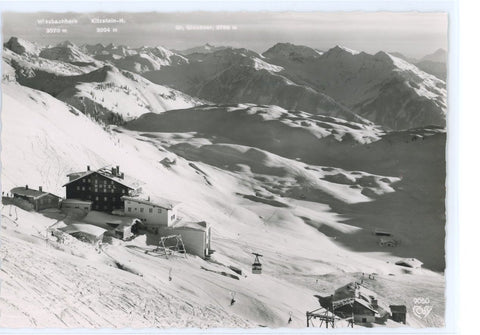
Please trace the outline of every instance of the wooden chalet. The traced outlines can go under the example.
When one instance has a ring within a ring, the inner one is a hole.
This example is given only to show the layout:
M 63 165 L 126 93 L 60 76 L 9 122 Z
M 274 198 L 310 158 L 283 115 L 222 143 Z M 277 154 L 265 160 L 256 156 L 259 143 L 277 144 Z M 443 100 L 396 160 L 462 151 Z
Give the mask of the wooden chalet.
M 104 168 L 97 170 L 91 170 L 87 165 L 87 171 L 72 173 L 68 175 L 70 181 L 62 186 L 66 187 L 66 198 L 88 201 L 92 201 L 91 209 L 106 212 L 110 212 L 116 209 L 123 209 L 124 202 L 121 198 L 128 195 L 136 195 L 140 190 L 140 185 L 137 181 L 127 177 L 120 170 L 119 165 L 110 169 Z
M 12 203 L 29 210 L 34 209 L 32 210 L 38 211 L 50 208 L 58 208 L 61 198 L 52 193 L 43 191 L 41 185 L 38 190 L 32 189 L 27 185 L 24 187 L 15 187 L 10 191 L 13 197 Z M 23 207 L 21 203 L 18 203 L 14 200 L 22 201 L 25 205 Z

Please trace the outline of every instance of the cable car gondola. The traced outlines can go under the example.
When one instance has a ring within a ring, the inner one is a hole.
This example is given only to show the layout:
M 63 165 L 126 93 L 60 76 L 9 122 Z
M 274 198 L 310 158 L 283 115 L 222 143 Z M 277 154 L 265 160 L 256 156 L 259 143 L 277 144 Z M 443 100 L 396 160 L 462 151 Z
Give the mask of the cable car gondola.
M 262 272 L 262 265 L 260 262 L 259 257 L 263 257 L 263 255 L 256 253 L 251 253 L 256 256 L 255 257 L 254 263 L 252 265 L 252 273 L 255 274 L 261 274 Z

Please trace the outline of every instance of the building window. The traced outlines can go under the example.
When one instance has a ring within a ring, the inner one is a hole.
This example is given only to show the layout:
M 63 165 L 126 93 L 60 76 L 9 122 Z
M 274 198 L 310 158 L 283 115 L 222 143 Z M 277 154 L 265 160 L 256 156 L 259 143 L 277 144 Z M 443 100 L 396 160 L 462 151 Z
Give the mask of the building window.
M 122 189 L 122 194 L 125 194 L 125 189 Z
M 109 199 L 106 197 L 104 197 L 104 201 L 107 201 Z
M 85 187 L 83 185 L 82 187 L 82 191 L 85 191 Z
M 88 207 L 84 207 L 85 210 L 88 210 Z
M 158 213 L 161 213 L 162 212 L 160 208 L 158 209 Z
M 137 211 L 137 207 L 135 207 L 134 210 Z
M 76 190 L 80 190 L 80 186 L 78 186 L 77 185 Z
M 149 213 L 152 213 L 153 211 L 153 209 L 151 208 L 149 208 Z
M 95 200 L 97 200 L 98 202 L 99 198 L 98 195 L 97 197 L 96 195 Z
M 131 212 L 131 207 L 128 207 L 128 212 Z
M 140 208 L 140 212 L 143 213 L 144 212 L 144 208 Z

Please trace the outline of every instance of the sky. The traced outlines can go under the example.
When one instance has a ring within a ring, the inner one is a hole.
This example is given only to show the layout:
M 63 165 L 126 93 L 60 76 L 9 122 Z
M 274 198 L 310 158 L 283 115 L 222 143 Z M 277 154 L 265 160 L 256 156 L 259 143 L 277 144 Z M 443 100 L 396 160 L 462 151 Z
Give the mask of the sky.
M 407 56 L 419 58 L 440 48 L 448 50 L 448 17 L 446 13 L 435 12 L 429 13 L 419 12 L 292 12 L 188 12 L 166 13 L 157 12 L 139 13 L 49 13 L 45 12 L 31 13 L 19 13 L 7 12 L 2 15 L 4 41 L 12 36 L 20 37 L 43 45 L 54 44 L 67 40 L 79 45 L 83 44 L 110 43 L 127 45 L 132 47 L 161 45 L 171 49 L 180 50 L 208 43 L 215 45 L 222 45 L 247 48 L 259 52 L 263 52 L 278 42 L 289 42 L 295 44 L 306 45 L 324 51 L 336 45 L 340 45 L 372 54 L 381 50 L 389 52 L 400 52 Z

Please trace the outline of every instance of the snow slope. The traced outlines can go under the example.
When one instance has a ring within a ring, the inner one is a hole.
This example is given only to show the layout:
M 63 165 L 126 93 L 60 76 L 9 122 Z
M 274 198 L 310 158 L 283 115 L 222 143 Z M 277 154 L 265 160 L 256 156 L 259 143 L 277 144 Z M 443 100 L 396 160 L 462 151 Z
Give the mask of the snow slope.
M 75 107 L 83 113 L 108 123 L 115 123 L 133 118 L 149 112 L 159 113 L 171 109 L 191 107 L 204 102 L 178 91 L 152 83 L 142 77 L 126 71 L 120 70 L 112 66 L 105 66 L 85 74 L 60 76 L 54 73 L 45 72 L 40 69 L 32 69 L 25 75 L 25 68 L 20 64 L 15 63 L 17 81 L 23 85 L 42 90 Z
M 51 47 L 44 48 L 39 54 L 40 57 L 47 59 L 59 61 L 76 64 L 87 65 L 94 64 L 97 62 L 93 58 L 85 54 L 75 45 L 69 41 L 65 41 L 55 46 Z
M 445 267 L 444 247 L 445 229 L 445 131 L 437 127 L 413 129 L 408 131 L 385 132 L 376 126 L 360 124 L 339 119 L 286 110 L 274 106 L 230 105 L 226 106 L 204 106 L 183 110 L 173 110 L 159 115 L 146 114 L 125 126 L 142 134 L 145 140 L 158 141 L 182 157 L 193 159 L 225 169 L 245 173 L 256 172 L 249 162 L 262 162 L 277 161 L 266 165 L 278 167 L 274 170 L 261 168 L 276 176 L 281 173 L 280 163 L 265 152 L 305 163 L 307 167 L 295 167 L 312 171 L 312 176 L 291 174 L 295 181 L 279 181 L 269 176 L 256 176 L 260 180 L 265 180 L 263 187 L 277 196 L 286 196 L 300 200 L 305 199 L 329 205 L 338 213 L 347 214 L 348 220 L 352 226 L 363 226 L 365 230 L 336 238 L 350 248 L 365 251 L 381 251 L 371 234 L 373 227 L 390 230 L 402 240 L 402 244 L 389 252 L 407 257 L 413 253 L 429 267 L 441 272 Z M 381 177 L 363 176 L 361 171 L 376 175 L 402 178 L 393 185 L 387 180 L 386 187 L 393 187 L 396 192 L 383 192 Z M 314 180 L 323 179 L 336 184 L 337 196 L 319 186 Z M 377 200 L 367 202 L 346 200 L 355 194 Z M 262 150 L 246 150 L 231 144 L 256 148 Z M 325 169 L 332 170 L 332 175 L 321 175 Z M 330 235 L 330 230 L 321 230 Z
M 420 320 L 409 314 L 408 324 L 412 326 L 443 326 L 443 275 L 426 270 L 417 270 L 407 273 L 392 263 L 399 258 L 385 252 L 370 253 L 354 251 L 344 247 L 315 227 L 325 222 L 338 231 L 337 235 L 354 234 L 358 229 L 346 223 L 344 215 L 311 199 L 293 200 L 288 194 L 272 199 L 287 203 L 288 207 L 275 206 L 276 202 L 268 202 L 267 192 L 253 193 L 256 186 L 266 188 L 269 180 L 281 182 L 282 178 L 273 179 L 278 172 L 285 181 L 304 170 L 306 175 L 313 179 L 323 177 L 320 185 L 330 185 L 335 190 L 339 181 L 349 180 L 356 184 L 366 173 L 337 169 L 316 172 L 305 167 L 317 168 L 260 151 L 238 146 L 223 147 L 238 156 L 234 159 L 224 154 L 223 164 L 250 166 L 253 174 L 221 168 L 213 160 L 209 163 L 188 160 L 167 149 L 168 143 L 115 127 L 103 127 L 73 108 L 45 93 L 21 86 L 13 82 L 4 82 L 2 104 L 2 186 L 5 191 L 18 184 L 43 185 L 44 189 L 62 195 L 67 173 L 84 169 L 87 163 L 96 168 L 108 165 L 121 165 L 121 170 L 145 183 L 145 193 L 182 202 L 181 216 L 187 219 L 206 220 L 213 225 L 213 244 L 216 251 L 210 263 L 194 257 L 168 259 L 145 254 L 144 250 L 152 247 L 151 242 L 142 235 L 130 242 L 114 242 L 99 253 L 93 247 L 69 238 L 64 243 L 45 242 L 46 229 L 61 220 L 69 221 L 55 213 L 29 213 L 5 205 L 2 210 L 2 289 L 0 293 L 1 324 L 6 326 L 57 327 L 147 327 L 258 327 L 304 327 L 305 311 L 319 307 L 312 294 L 329 292 L 334 288 L 361 277 L 361 273 L 377 273 L 374 285 L 382 299 L 412 306 L 412 299 L 421 291 L 427 293 L 435 303 L 430 319 Z M 253 250 L 263 253 L 264 273 L 260 276 L 249 274 Z M 387 187 L 395 179 L 373 176 L 378 182 L 379 198 L 397 193 Z M 227 265 L 239 266 L 245 273 L 238 280 L 225 276 L 221 272 L 234 274 Z M 348 205 L 364 203 L 353 188 L 352 198 Z M 256 163 L 235 161 L 240 157 L 248 157 L 249 151 Z M 176 162 L 168 167 L 160 163 L 166 156 Z M 236 304 L 230 306 L 231 292 L 236 292 Z M 290 311 L 294 322 L 286 325 Z M 171 268 L 174 280 L 167 280 Z M 173 135 L 172 141 L 186 134 Z
M 188 60 L 184 57 L 173 52 L 161 46 L 151 47 L 144 46 L 134 51 L 137 53 L 113 60 L 113 62 L 118 68 L 137 73 L 141 73 L 150 71 L 154 71 L 166 66 L 171 66 L 188 63 Z

